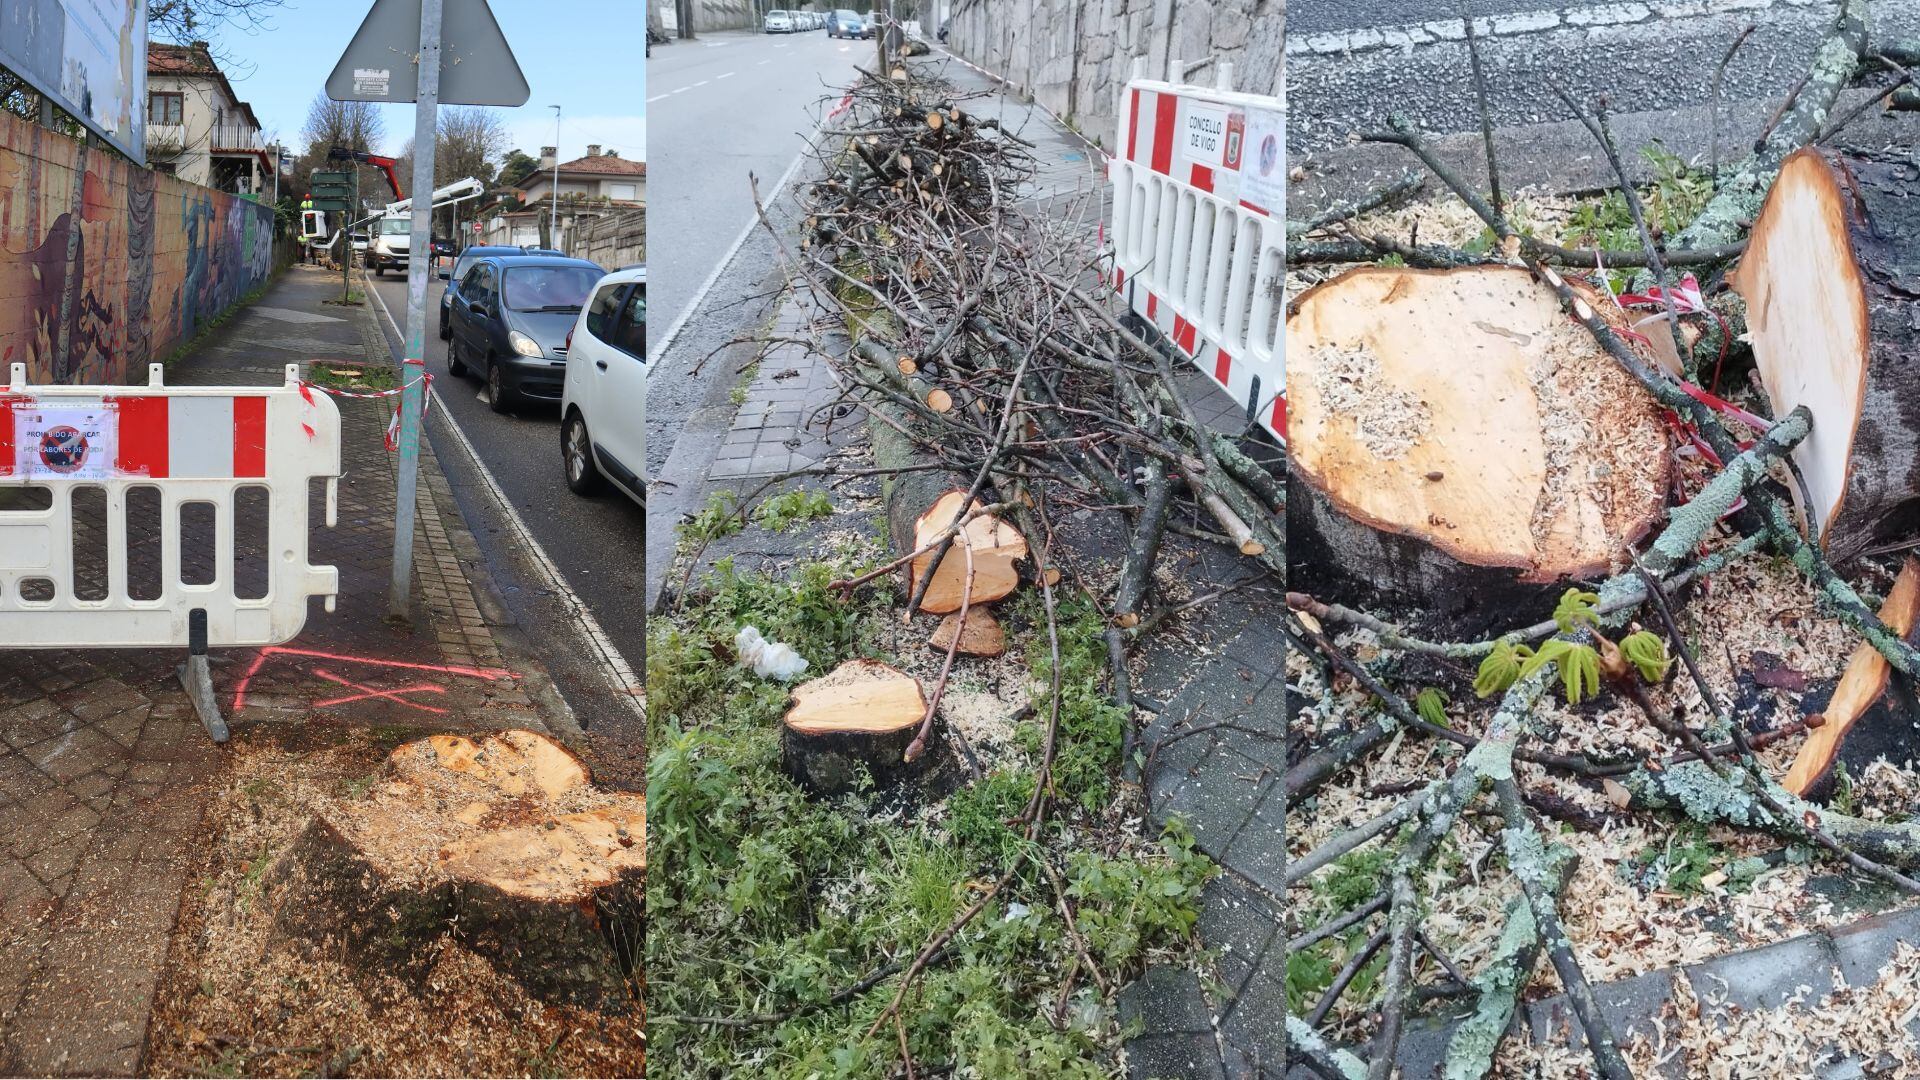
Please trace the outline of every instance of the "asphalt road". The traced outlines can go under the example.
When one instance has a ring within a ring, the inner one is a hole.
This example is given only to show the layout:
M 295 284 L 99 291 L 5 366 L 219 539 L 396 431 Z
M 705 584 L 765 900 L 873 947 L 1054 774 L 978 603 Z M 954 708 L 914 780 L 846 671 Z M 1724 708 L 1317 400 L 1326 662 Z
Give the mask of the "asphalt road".
M 855 63 L 869 63 L 873 45 L 864 41 L 834 40 L 821 30 L 782 35 L 716 32 L 658 47 L 648 61 L 649 163 L 649 321 L 658 342 L 649 373 L 648 462 L 650 476 L 662 471 L 687 416 L 732 384 L 730 365 L 700 361 L 757 322 L 779 280 L 775 248 L 765 231 L 754 227 L 736 250 L 734 246 L 756 218 L 750 176 L 758 181 L 761 198 L 775 204 L 773 188 L 799 160 L 824 110 L 820 103 L 850 81 Z M 709 278 L 733 254 L 717 278 Z
M 1668 111 L 1711 104 L 1715 67 L 1744 28 L 1756 27 L 1726 69 L 1723 106 L 1756 99 L 1776 102 L 1802 77 L 1834 14 L 1831 0 L 1747 0 L 1738 11 L 1732 3 L 1656 0 L 1551 6 L 1514 0 L 1467 0 L 1481 30 L 1494 123 L 1501 128 L 1573 118 L 1552 89 L 1557 82 L 1588 103 L 1605 93 L 1615 113 Z M 1296 155 L 1342 145 L 1352 134 L 1381 129 L 1391 113 L 1400 113 L 1430 133 L 1476 130 L 1478 122 L 1466 47 L 1457 39 L 1460 12 L 1454 0 L 1297 0 L 1290 6 L 1287 66 L 1290 148 Z M 1920 4 L 1879 2 L 1873 6 L 1873 33 L 1882 40 L 1920 35 Z M 1752 132 L 1728 132 L 1730 145 L 1750 139 Z
M 642 735 L 636 712 L 618 697 L 604 662 L 580 645 L 575 604 L 583 606 L 624 661 L 637 673 L 644 656 L 644 512 L 631 500 L 614 493 L 589 500 L 566 489 L 561 462 L 557 406 L 529 406 L 510 414 L 495 414 L 482 398 L 477 377 L 450 377 L 446 364 L 446 344 L 437 337 L 438 302 L 445 285 L 435 278 L 428 287 L 426 356 L 443 416 L 426 425 L 433 449 L 490 564 L 510 571 L 494 575 L 504 602 L 531 646 L 542 655 L 562 696 L 603 753 L 637 759 Z M 541 585 L 543 576 L 516 530 L 492 498 L 490 486 L 477 473 L 465 449 L 444 423 L 456 423 L 484 467 L 572 595 Z M 402 352 L 398 332 L 406 322 L 406 284 L 401 277 L 371 279 L 395 325 L 382 318 L 395 357 Z

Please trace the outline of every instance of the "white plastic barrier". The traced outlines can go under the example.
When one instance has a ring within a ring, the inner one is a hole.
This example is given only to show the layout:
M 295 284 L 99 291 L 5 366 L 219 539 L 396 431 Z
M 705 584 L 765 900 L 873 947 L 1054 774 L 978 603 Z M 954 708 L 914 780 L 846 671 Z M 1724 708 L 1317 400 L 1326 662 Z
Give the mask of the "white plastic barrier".
M 303 629 L 310 596 L 322 596 L 331 612 L 338 587 L 338 569 L 308 565 L 310 480 L 327 479 L 326 525 L 335 524 L 342 432 L 337 407 L 325 396 L 302 389 L 297 365 L 288 365 L 285 385 L 276 387 L 165 387 L 161 365 L 150 365 L 148 386 L 27 386 L 24 364 L 13 364 L 0 415 L 0 647 L 186 647 L 271 645 L 289 641 Z M 265 488 L 265 548 L 248 555 L 264 562 L 264 595 L 242 598 L 236 589 L 236 500 L 241 487 Z M 186 551 L 181 508 L 198 502 L 211 506 L 213 556 Z M 129 535 L 129 493 L 142 487 L 156 489 L 159 508 L 157 535 Z M 137 555 L 147 573 L 158 545 L 157 596 L 131 597 L 128 570 Z M 75 494 L 93 487 L 104 494 L 104 520 L 76 528 Z M 21 509 L 32 487 L 50 490 L 50 507 Z M 76 555 L 83 544 L 99 555 L 104 530 L 105 589 L 97 579 L 100 560 Z M 211 581 L 189 585 L 183 564 L 197 571 L 211 562 Z M 85 590 L 75 568 L 84 561 L 89 582 Z M 82 591 L 105 592 L 83 600 Z
M 1248 418 L 1285 440 L 1283 301 L 1286 159 L 1285 99 L 1133 78 L 1122 95 L 1117 139 L 1107 165 L 1114 190 L 1109 241 L 1111 285 L 1125 298 L 1133 311 L 1246 408 Z

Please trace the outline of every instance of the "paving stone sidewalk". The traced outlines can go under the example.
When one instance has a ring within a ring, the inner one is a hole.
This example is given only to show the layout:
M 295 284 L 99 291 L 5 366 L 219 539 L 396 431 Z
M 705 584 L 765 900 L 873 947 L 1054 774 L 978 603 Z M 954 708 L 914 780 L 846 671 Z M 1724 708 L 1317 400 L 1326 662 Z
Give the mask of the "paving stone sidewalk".
M 203 807 L 221 768 L 222 751 L 208 740 L 173 672 L 182 656 L 168 651 L 59 650 L 0 653 L 0 877 L 0 1075 L 131 1075 L 140 1071 L 149 1013 L 183 887 L 204 851 Z M 345 446 L 337 528 L 314 530 L 311 560 L 340 567 L 341 589 L 335 613 L 314 603 L 305 632 L 286 647 L 318 655 L 237 649 L 218 658 L 213 681 L 239 740 L 277 724 L 385 725 L 430 728 L 550 727 L 518 678 L 487 674 L 490 669 L 524 669 L 488 624 L 467 571 L 481 562 L 430 452 L 423 451 L 411 630 L 385 622 L 395 465 L 382 443 L 388 405 L 379 401 L 341 401 Z M 170 384 L 279 384 L 286 364 L 321 359 L 335 366 L 391 363 L 368 310 L 327 306 L 339 279 L 297 266 L 168 373 Z M 422 671 L 395 663 L 474 670 Z M 325 501 L 313 492 L 317 522 Z

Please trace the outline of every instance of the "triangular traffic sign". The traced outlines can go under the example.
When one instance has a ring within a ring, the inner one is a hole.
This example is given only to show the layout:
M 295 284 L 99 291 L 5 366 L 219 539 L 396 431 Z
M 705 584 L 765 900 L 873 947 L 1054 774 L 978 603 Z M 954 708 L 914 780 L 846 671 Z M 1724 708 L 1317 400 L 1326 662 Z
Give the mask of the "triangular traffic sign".
M 517 107 L 528 101 L 530 89 L 486 0 L 443 0 L 439 102 L 445 104 Z M 395 103 L 412 103 L 416 96 L 415 56 L 419 53 L 421 0 L 376 0 L 325 84 L 330 99 Z

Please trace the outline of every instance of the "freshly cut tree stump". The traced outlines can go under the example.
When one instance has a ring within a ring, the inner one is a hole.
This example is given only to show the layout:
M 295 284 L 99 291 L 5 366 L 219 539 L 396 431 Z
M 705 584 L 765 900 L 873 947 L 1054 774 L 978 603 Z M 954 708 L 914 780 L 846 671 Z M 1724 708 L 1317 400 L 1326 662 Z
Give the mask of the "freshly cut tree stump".
M 1812 434 L 1793 451 L 1810 495 L 1812 526 L 1830 561 L 1842 563 L 1886 540 L 1911 535 L 1920 525 L 1920 172 L 1909 158 L 1849 156 L 1809 147 L 1788 157 L 1772 187 L 1731 282 L 1747 302 L 1749 331 L 1761 381 L 1777 417 L 1805 404 L 1814 416 Z
M 917 765 L 904 757 L 926 715 L 927 701 L 918 680 L 886 664 L 866 659 L 853 659 L 842 664 L 827 675 L 795 687 L 783 725 L 782 758 L 786 773 L 812 793 L 830 796 L 854 790 L 864 768 L 878 787 L 888 787 L 917 771 Z
M 971 549 L 972 577 L 971 605 L 979 605 L 999 600 L 1012 593 L 1019 583 L 1018 561 L 1028 556 L 1028 543 L 1017 529 L 993 516 L 984 513 L 967 522 L 938 567 L 920 602 L 920 610 L 934 614 L 947 614 L 959 611 L 968 586 L 968 552 L 962 549 L 962 543 Z M 925 548 L 954 523 L 967 492 L 954 489 L 943 494 L 915 520 L 914 549 Z M 910 589 L 917 589 L 933 558 L 933 551 L 925 551 L 910 564 Z
M 586 766 L 550 738 L 525 731 L 508 731 L 477 740 L 441 734 L 396 748 L 364 797 L 348 797 L 320 809 L 268 874 L 267 895 L 279 932 L 323 949 L 338 944 L 401 968 L 420 962 L 441 935 L 452 935 L 544 999 L 617 1012 L 639 1008 L 613 941 L 612 910 L 636 910 L 646 851 L 644 796 L 596 790 Z
M 1404 603 L 1428 624 L 1473 631 L 1541 617 L 1537 603 L 1567 581 L 1602 576 L 1621 559 L 1623 551 L 1662 519 L 1672 466 L 1668 433 L 1656 404 L 1559 305 L 1553 292 L 1520 268 L 1476 267 L 1437 271 L 1397 268 L 1358 268 L 1302 293 L 1287 324 L 1290 492 L 1288 511 L 1290 588 L 1350 602 Z M 1588 291 L 1596 311 L 1616 310 Z
M 930 647 L 943 652 L 954 646 L 955 638 L 958 638 L 957 653 L 980 657 L 997 657 L 1005 652 L 1005 638 L 1003 628 L 989 610 L 976 604 L 969 608 L 963 626 L 958 612 L 946 616 L 937 627 L 929 642 Z
M 1913 726 L 1919 713 L 1888 698 L 1905 697 L 1911 701 L 1911 686 L 1904 687 L 1906 694 L 1888 694 L 1890 679 L 1899 678 L 1878 650 L 1864 642 L 1855 649 L 1823 713 L 1824 723 L 1812 729 L 1781 784 L 1786 790 L 1804 797 L 1816 797 L 1830 784 L 1832 766 L 1857 724 L 1861 735 L 1874 734 L 1868 741 L 1899 750 L 1902 743 L 1908 757 L 1918 747 Z M 1910 636 L 1920 615 L 1920 561 L 1908 556 L 1879 613 L 1881 620 L 1903 637 Z

